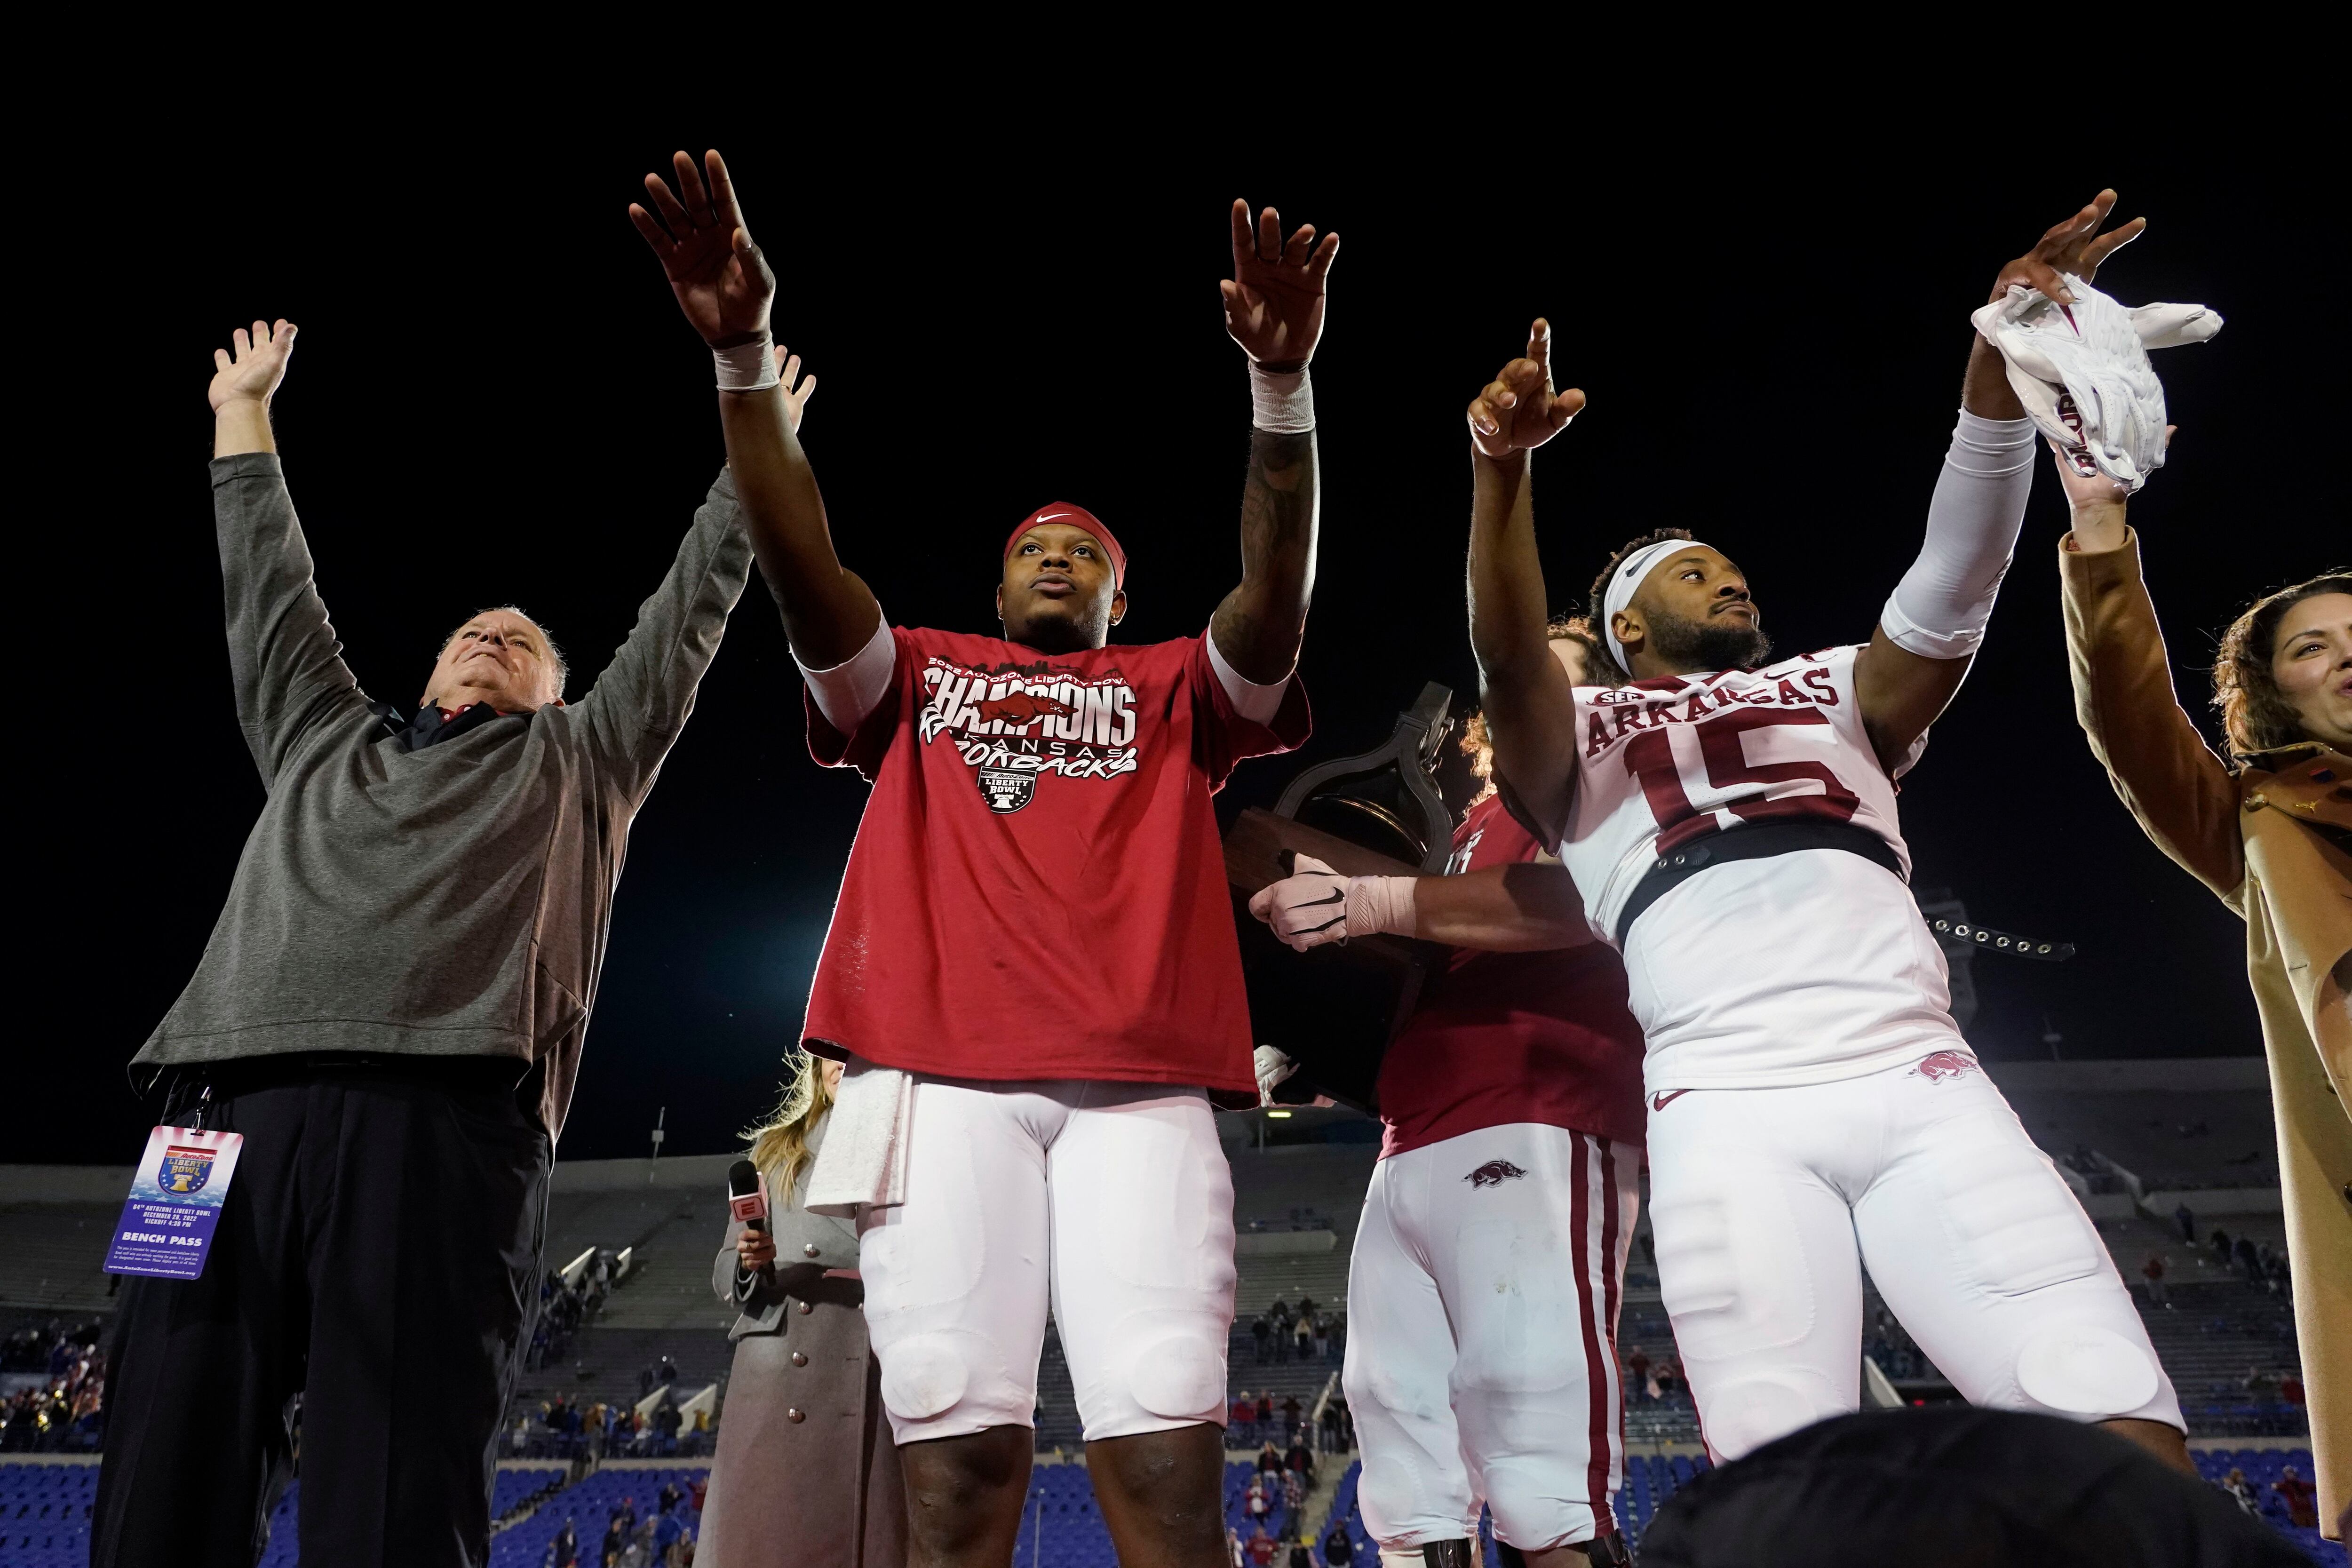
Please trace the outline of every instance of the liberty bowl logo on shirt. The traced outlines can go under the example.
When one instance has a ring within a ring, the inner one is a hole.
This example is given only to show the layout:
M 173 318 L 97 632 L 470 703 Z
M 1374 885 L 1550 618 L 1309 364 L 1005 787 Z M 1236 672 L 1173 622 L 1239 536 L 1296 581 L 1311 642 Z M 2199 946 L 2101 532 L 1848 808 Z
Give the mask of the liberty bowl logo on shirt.
M 977 781 L 981 792 L 991 811 L 997 814 L 1009 814 L 1019 811 L 1034 799 L 1037 774 L 994 768 L 982 767 L 977 770 Z
M 157 1182 L 163 1193 L 178 1195 L 190 1194 L 202 1190 L 209 1180 L 215 1156 L 215 1150 L 169 1145 L 160 1164 Z

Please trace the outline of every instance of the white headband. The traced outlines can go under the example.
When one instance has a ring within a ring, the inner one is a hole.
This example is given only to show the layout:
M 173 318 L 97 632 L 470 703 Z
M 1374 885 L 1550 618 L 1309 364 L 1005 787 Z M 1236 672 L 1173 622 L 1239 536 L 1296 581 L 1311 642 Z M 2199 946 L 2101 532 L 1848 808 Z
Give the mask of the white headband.
M 1616 614 L 1624 609 L 1654 565 L 1664 555 L 1691 549 L 1710 548 L 1695 540 L 1667 539 L 1649 544 L 1627 558 L 1612 574 L 1603 599 L 1600 629 L 1619 665 L 1630 678 L 1633 673 L 1629 656 L 1614 633 L 1613 621 Z

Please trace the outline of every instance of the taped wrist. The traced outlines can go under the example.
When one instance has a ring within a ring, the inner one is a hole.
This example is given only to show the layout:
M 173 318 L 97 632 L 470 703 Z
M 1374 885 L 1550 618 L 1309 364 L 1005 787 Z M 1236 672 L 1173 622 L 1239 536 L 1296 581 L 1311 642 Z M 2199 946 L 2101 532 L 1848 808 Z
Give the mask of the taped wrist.
M 1411 936 L 1415 931 L 1414 888 L 1418 879 L 1409 877 L 1360 876 L 1349 879 L 1346 896 L 1347 930 L 1350 938 L 1381 932 Z
M 1299 434 L 1314 430 L 1315 421 L 1311 384 L 1307 367 L 1292 373 L 1270 373 L 1253 361 L 1250 365 L 1254 427 L 1274 434 Z
M 779 384 L 781 378 L 774 358 L 772 335 L 764 330 L 751 342 L 722 349 L 713 348 L 718 388 L 724 391 L 749 392 L 761 390 Z
M 1968 657 L 1978 648 L 2019 535 L 2038 455 L 2035 427 L 2032 419 L 1990 420 L 1961 411 L 1930 506 L 1921 553 L 1894 590 L 1882 612 L 1881 626 L 1894 644 L 1924 658 L 1948 659 Z

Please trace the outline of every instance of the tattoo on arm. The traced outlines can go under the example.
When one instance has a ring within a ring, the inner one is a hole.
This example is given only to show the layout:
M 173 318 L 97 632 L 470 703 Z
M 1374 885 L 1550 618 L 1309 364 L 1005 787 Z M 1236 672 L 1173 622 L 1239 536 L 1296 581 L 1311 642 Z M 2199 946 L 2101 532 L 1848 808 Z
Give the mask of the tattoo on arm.
M 1211 625 L 1219 649 L 1244 679 L 1266 684 L 1284 679 L 1296 663 L 1312 585 L 1318 509 L 1317 458 L 1313 433 L 1279 434 L 1254 429 L 1241 514 L 1244 580 L 1222 603 Z

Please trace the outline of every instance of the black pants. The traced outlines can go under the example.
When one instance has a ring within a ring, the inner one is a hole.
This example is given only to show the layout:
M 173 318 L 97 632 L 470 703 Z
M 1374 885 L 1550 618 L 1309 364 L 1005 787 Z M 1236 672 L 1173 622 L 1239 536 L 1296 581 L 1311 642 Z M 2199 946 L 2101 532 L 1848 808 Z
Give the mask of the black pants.
M 110 1362 L 105 1451 L 94 1507 L 92 1568 L 251 1568 L 292 1458 L 289 1407 L 299 1393 L 299 1544 L 302 1561 L 347 1568 L 426 1568 L 486 1563 L 496 1439 L 538 1309 L 551 1141 L 517 1100 L 518 1062 L 304 1058 L 226 1064 L 176 1086 L 167 1118 L 187 1125 L 195 1090 L 210 1085 L 202 1124 L 243 1134 L 245 1142 L 202 1278 L 190 1281 L 134 1278 L 123 1282 Z

